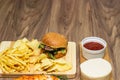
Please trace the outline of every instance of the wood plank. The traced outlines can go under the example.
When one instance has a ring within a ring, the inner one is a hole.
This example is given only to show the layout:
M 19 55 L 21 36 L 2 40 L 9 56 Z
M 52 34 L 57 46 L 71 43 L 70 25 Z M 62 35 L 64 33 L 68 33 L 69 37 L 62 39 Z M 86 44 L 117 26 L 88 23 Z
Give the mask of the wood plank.
M 0 77 L 5 77 L 10 76 L 8 77 L 13 76 L 11 77 L 16 76 L 14 77 L 18 76 L 23 75 L 27 74 L 25 75 L 39 74 L 50 74 L 61 75 L 65 75 L 69 78 L 74 78 L 76 75 L 76 43 L 74 42 L 68 42 L 67 52 L 66 55 L 62 58 L 71 64 L 72 65 L 72 69 L 68 70 L 69 71 L 59 72 L 54 72 L 48 73 L 44 71 L 43 72 L 41 71 L 42 72 L 32 73 L 27 72 L 29 73 L 16 73 L 18 74 L 14 73 L 8 74 L 2 74 L 2 72 Z M 14 44 L 14 42 L 10 41 L 2 41 L 0 45 L 0 52 L 1 52 L 13 46 Z M 3 75 L 5 76 L 2 76 Z

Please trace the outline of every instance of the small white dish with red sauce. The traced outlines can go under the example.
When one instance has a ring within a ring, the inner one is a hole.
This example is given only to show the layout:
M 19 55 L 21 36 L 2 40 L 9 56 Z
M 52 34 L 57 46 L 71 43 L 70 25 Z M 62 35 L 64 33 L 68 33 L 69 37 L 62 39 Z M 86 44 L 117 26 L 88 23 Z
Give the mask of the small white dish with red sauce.
M 99 37 L 88 37 L 84 38 L 81 42 L 82 52 L 83 57 L 87 59 L 98 58 L 103 58 L 105 53 L 105 51 L 107 44 L 105 40 Z

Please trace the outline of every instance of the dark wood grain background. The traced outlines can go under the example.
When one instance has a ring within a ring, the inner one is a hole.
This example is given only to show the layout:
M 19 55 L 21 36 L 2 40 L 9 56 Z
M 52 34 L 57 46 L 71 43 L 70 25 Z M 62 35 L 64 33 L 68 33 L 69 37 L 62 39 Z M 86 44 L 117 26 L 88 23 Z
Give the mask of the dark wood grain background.
M 48 32 L 56 32 L 60 33 L 64 35 L 68 38 L 69 41 L 75 41 L 77 44 L 77 71 L 76 77 L 72 80 L 80 80 L 79 60 L 79 48 L 78 43 L 84 38 L 88 36 L 97 36 L 102 38 L 106 40 L 108 44 L 108 47 L 110 55 L 112 60 L 112 64 L 114 72 L 114 80 L 120 80 L 120 30 L 120 0 L 0 0 L 0 41 L 5 40 L 16 40 L 21 38 L 26 37 L 29 39 L 36 38 L 40 40 L 43 35 Z M 1 78 L 0 80 L 8 80 L 11 78 L 7 78 L 5 79 Z

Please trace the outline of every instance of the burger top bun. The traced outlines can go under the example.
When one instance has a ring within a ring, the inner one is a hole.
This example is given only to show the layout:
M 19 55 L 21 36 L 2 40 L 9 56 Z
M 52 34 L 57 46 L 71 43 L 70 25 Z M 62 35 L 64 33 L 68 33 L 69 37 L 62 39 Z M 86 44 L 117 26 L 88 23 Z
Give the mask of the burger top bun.
M 46 34 L 42 37 L 42 41 L 44 44 L 53 48 L 66 48 L 68 43 L 67 44 L 67 39 L 62 35 L 54 32 L 50 32 Z

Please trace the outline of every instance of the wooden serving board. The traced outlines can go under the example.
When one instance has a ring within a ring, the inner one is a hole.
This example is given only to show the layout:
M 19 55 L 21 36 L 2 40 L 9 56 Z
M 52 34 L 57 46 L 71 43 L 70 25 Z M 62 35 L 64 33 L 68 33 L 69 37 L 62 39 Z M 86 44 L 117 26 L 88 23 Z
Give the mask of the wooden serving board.
M 64 72 L 56 72 L 48 73 L 44 72 L 34 73 L 23 73 L 26 74 L 30 75 L 35 74 L 48 74 L 61 75 L 67 75 L 68 78 L 74 78 L 76 73 L 76 43 L 74 42 L 68 42 L 67 52 L 66 56 L 63 57 L 66 61 L 71 63 L 72 65 L 72 69 L 69 70 Z M 0 52 L 6 49 L 7 48 L 11 47 L 14 43 L 15 42 L 9 41 L 2 41 L 0 44 Z M 15 74 L 9 73 L 11 74 L 5 74 L 1 73 L 0 76 L 1 78 L 4 74 L 5 75 L 13 75 L 11 76 L 16 75 L 14 76 L 18 75 L 22 75 L 20 74 L 24 75 L 21 73 Z M 2 76 L 1 76 L 1 75 L 2 75 Z
M 110 62 L 111 64 L 111 59 L 109 55 L 108 49 L 106 48 L 104 57 L 102 58 Z M 88 60 L 84 58 L 82 54 L 81 44 L 80 47 L 80 64 L 85 61 Z M 111 76 L 110 80 L 114 80 L 111 72 Z

